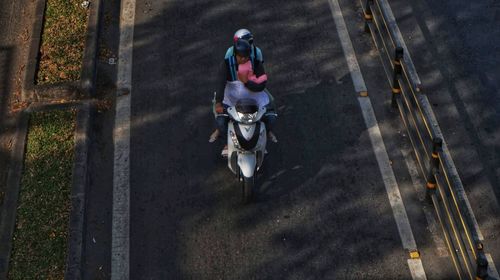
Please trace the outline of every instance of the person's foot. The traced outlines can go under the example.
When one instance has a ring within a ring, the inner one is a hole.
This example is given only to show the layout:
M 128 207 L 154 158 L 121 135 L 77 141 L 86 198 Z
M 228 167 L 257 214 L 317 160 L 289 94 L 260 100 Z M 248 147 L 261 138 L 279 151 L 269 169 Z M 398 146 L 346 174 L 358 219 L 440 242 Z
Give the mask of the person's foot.
M 223 149 L 221 153 L 222 158 L 223 157 L 227 157 L 228 155 L 228 145 L 226 144 Z
M 209 139 L 209 143 L 212 143 L 216 141 L 220 134 L 219 130 L 217 129 L 210 135 Z
M 271 131 L 269 131 L 267 136 L 269 140 L 273 142 L 273 143 L 277 143 L 278 141 L 276 135 Z

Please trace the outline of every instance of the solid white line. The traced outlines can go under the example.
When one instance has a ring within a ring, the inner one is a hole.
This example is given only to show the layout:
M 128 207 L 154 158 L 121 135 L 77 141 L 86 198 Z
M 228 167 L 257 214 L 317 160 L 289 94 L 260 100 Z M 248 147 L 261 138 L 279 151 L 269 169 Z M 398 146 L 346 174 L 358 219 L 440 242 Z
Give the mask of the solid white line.
M 130 168 L 129 155 L 130 133 L 130 95 L 117 97 L 114 137 L 114 169 L 113 192 L 112 240 L 111 269 L 111 279 L 129 279 L 129 238 L 130 222 L 129 218 L 130 214 L 130 187 L 129 174 Z
M 373 150 L 376 157 L 396 223 L 402 243 L 403 247 L 409 251 L 417 250 L 416 244 L 409 221 L 389 159 L 371 103 L 369 97 L 358 97 L 358 99 L 369 135 Z M 329 0 L 330 5 L 339 37 L 342 43 L 342 47 L 350 72 L 356 92 L 366 91 L 366 87 L 352 44 L 340 7 L 338 0 Z M 421 262 L 409 259 L 408 263 L 413 279 L 427 279 Z
M 428 225 L 428 229 L 435 244 L 438 257 L 446 257 L 450 255 L 444 241 L 438 232 L 440 227 L 436 220 L 432 211 L 425 206 L 422 209 L 424 213 Z M 411 178 L 412 183 L 420 201 L 425 201 L 425 183 L 418 174 L 418 170 L 415 162 L 411 156 L 410 152 L 408 152 L 401 150 L 403 156 L 408 170 Z
M 412 279 L 417 280 L 424 280 L 428 279 L 426 277 L 425 270 L 424 272 L 423 267 L 421 259 L 408 259 L 408 264 L 411 272 L 412 278 Z
M 132 63 L 133 39 L 133 34 L 135 15 L 135 0 L 122 0 L 121 5 L 120 30 L 119 57 L 118 63 L 117 86 L 117 93 L 115 123 L 113 135 L 114 147 L 113 202 L 112 225 L 111 264 L 111 280 L 129 280 L 130 230 L 130 163 L 129 159 L 130 151 L 130 127 Z
M 358 97 L 359 102 L 372 145 L 380 170 L 382 177 L 389 199 L 404 248 L 408 250 L 416 250 L 417 248 L 416 244 L 405 208 L 404 204 L 401 197 L 396 179 L 392 169 L 388 155 L 381 134 L 371 103 L 370 99 L 366 97 Z
M 350 39 L 344 19 L 338 2 L 337 0 L 329 0 L 331 10 L 335 23 L 338 33 L 342 48 L 344 53 L 354 86 L 356 92 L 358 93 L 367 92 L 367 90 L 363 77 L 361 73 L 360 68 L 353 49 L 352 43 Z

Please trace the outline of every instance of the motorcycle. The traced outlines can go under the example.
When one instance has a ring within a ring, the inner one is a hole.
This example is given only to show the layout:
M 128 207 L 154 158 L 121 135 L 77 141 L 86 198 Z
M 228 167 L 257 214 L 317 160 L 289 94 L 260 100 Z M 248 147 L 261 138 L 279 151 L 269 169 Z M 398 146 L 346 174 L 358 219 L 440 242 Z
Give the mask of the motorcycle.
M 227 137 L 228 149 L 227 159 L 229 168 L 238 178 L 241 183 L 242 191 L 242 200 L 245 204 L 250 202 L 252 198 L 256 179 L 256 173 L 261 169 L 266 151 L 267 135 L 265 123 L 261 120 L 266 113 L 267 107 L 259 107 L 254 99 L 245 99 L 240 100 L 233 106 L 227 108 L 227 114 L 229 118 L 228 131 Z

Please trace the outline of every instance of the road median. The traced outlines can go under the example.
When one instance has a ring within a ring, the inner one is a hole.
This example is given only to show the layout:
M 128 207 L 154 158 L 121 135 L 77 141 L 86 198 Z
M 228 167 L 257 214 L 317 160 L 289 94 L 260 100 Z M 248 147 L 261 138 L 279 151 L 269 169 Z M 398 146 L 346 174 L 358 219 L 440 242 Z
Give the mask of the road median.
M 73 156 L 73 152 L 75 144 L 74 137 L 76 114 L 74 108 L 62 111 L 44 111 L 31 113 L 28 129 L 28 135 L 24 165 L 24 169 L 21 182 L 16 219 L 12 242 L 12 251 L 10 259 L 8 278 L 13 279 L 40 278 L 60 278 L 64 276 L 68 238 L 68 229 L 71 204 L 70 200 Z
M 79 100 L 91 97 L 95 88 L 97 49 L 102 0 L 88 1 L 38 0 L 29 54 L 26 64 L 26 70 L 23 82 L 23 102 L 37 102 Z

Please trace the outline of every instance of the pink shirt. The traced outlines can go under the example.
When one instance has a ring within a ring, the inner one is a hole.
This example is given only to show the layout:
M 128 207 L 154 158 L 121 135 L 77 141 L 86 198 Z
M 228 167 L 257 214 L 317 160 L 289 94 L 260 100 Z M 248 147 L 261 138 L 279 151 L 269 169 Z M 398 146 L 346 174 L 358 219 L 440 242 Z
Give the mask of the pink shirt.
M 254 74 L 252 67 L 251 61 L 250 60 L 246 62 L 246 63 L 238 65 L 238 75 L 239 79 L 244 81 L 246 79 L 244 79 L 246 76 L 247 80 L 249 80 L 259 84 L 263 82 L 267 81 L 267 75 L 265 74 L 258 77 Z

